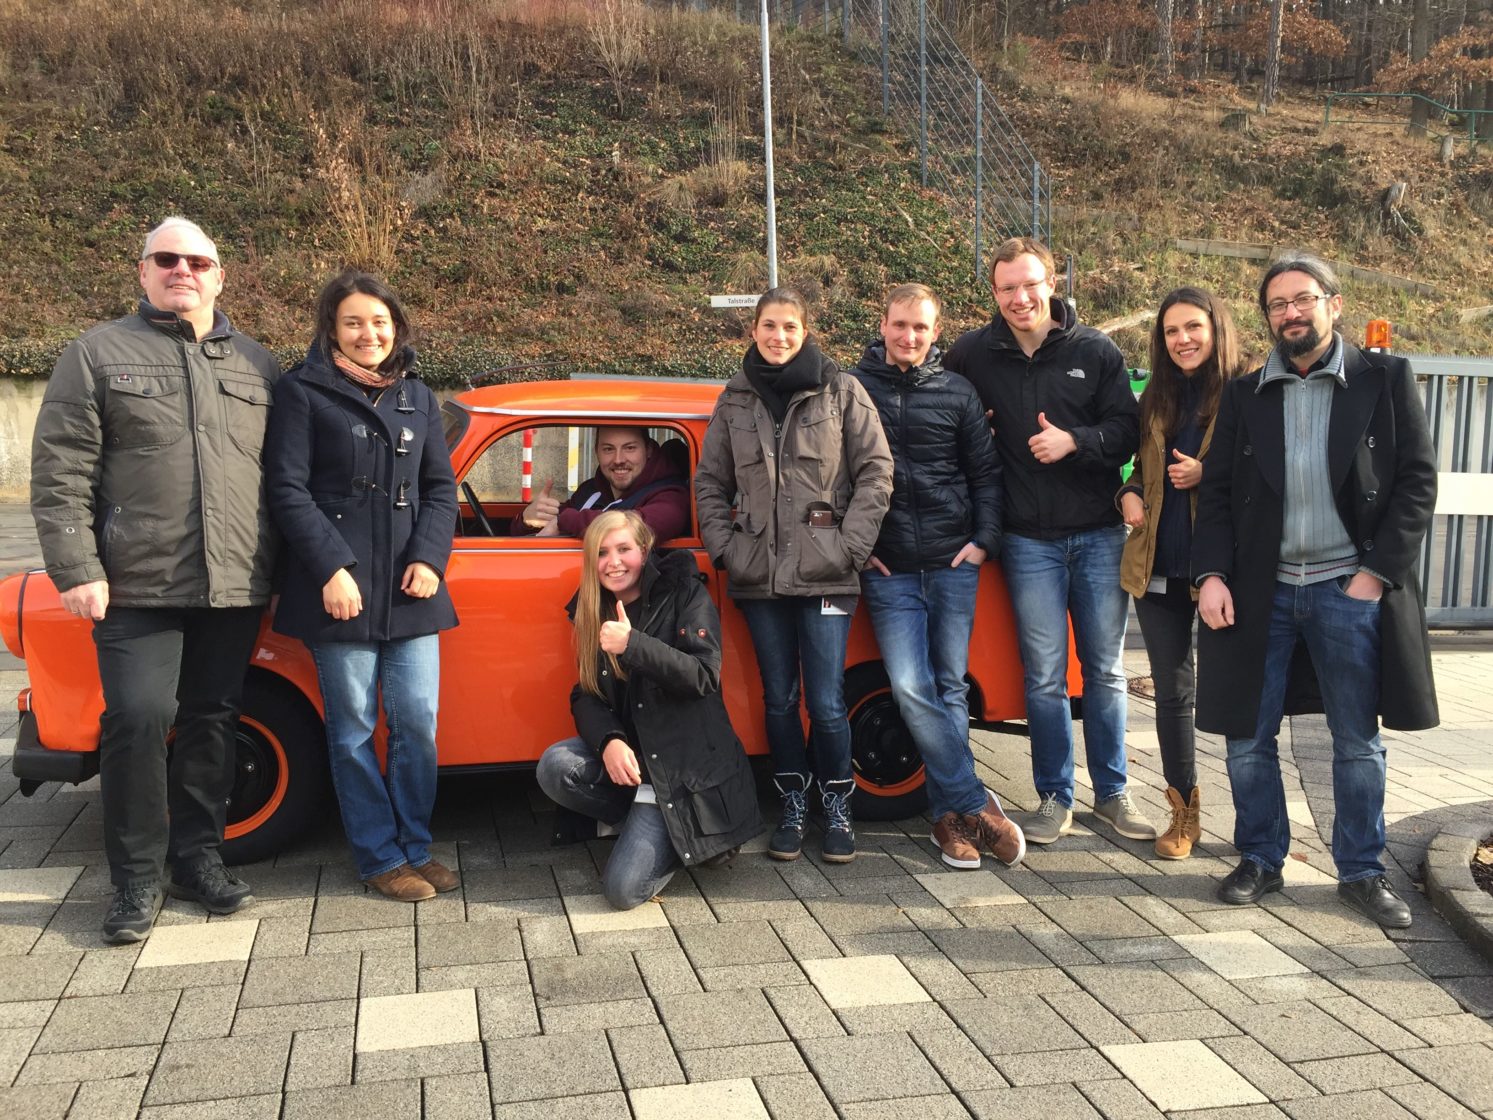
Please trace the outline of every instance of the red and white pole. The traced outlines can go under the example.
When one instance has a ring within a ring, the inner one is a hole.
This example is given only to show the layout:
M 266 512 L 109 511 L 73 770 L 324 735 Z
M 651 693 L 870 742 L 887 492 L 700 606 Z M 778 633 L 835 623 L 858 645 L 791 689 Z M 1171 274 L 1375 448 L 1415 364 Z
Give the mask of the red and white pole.
M 524 429 L 522 436 L 521 495 L 521 500 L 527 505 L 532 499 L 532 464 L 534 429 Z

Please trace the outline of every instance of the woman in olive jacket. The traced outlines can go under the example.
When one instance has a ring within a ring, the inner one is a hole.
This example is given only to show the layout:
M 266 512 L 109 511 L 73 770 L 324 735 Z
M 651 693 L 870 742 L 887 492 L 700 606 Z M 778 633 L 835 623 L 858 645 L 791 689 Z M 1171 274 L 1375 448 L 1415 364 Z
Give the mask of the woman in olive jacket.
M 790 861 L 800 856 L 810 779 L 817 776 L 826 816 L 823 855 L 829 862 L 848 862 L 855 857 L 849 798 L 853 790 L 850 734 L 843 694 L 843 672 L 851 618 L 859 591 L 859 573 L 870 557 L 891 498 L 893 463 L 877 410 L 859 381 L 840 372 L 807 335 L 807 308 L 801 296 L 789 288 L 773 288 L 758 300 L 743 369 L 723 390 L 707 430 L 695 482 L 701 537 L 714 563 L 729 574 L 729 592 L 748 622 L 763 683 L 767 733 L 784 811 L 767 849 L 771 857 Z M 800 715 L 800 678 L 813 730 L 814 758 L 811 767 Z
M 730 859 L 740 845 L 763 830 L 752 771 L 728 718 L 721 692 L 720 619 L 690 552 L 652 554 L 653 534 L 637 511 L 611 510 L 596 517 L 583 537 L 581 585 L 569 608 L 575 627 L 579 681 L 570 695 L 577 736 L 550 746 L 540 760 L 537 777 L 543 790 L 562 807 L 621 829 L 603 874 L 603 893 L 614 909 L 632 909 L 661 891 L 680 866 L 719 866 Z
M 1197 590 L 1191 586 L 1189 561 L 1197 494 L 1224 384 L 1244 371 L 1228 306 L 1207 291 L 1185 286 L 1165 296 L 1155 317 L 1150 346 L 1150 377 L 1140 401 L 1141 441 L 1134 470 L 1116 499 L 1130 531 L 1121 560 L 1121 585 L 1132 595 L 1148 655 L 1155 692 L 1157 733 L 1172 823 L 1155 841 L 1156 855 L 1166 859 L 1186 858 L 1200 835 L 1200 799 L 1196 784 L 1194 708 L 1195 683 L 1193 645 Z

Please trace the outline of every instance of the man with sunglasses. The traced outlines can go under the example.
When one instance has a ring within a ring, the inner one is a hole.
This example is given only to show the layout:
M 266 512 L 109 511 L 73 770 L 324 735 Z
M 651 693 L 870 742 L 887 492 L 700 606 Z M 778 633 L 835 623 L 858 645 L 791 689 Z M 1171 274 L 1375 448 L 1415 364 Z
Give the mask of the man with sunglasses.
M 1412 913 L 1384 876 L 1386 760 L 1378 725 L 1411 731 L 1439 722 L 1424 609 L 1414 567 L 1433 514 L 1437 485 L 1434 453 L 1414 373 L 1405 359 L 1358 349 L 1336 332 L 1344 301 L 1333 269 L 1317 257 L 1297 253 L 1277 260 L 1265 273 L 1257 298 L 1275 345 L 1262 369 L 1225 384 L 1200 492 L 1194 531 L 1192 571 L 1201 593 L 1196 727 L 1227 736 L 1227 764 L 1236 812 L 1235 843 L 1242 860 L 1217 888 L 1222 902 L 1247 905 L 1282 887 L 1291 831 L 1276 744 L 1283 713 L 1325 712 L 1332 739 L 1335 818 L 1331 843 L 1341 900 L 1384 928 L 1409 927 Z
M 172 216 L 148 233 L 138 268 L 144 294 L 134 314 L 92 328 L 65 348 L 49 382 L 33 436 L 31 505 L 47 569 L 67 611 L 92 623 L 105 704 L 98 753 L 105 849 L 116 894 L 102 926 L 106 942 L 136 943 L 149 935 L 162 902 L 163 872 L 171 865 L 165 892 L 227 914 L 253 901 L 248 886 L 224 868 L 219 852 L 233 779 L 233 742 L 246 668 L 269 595 L 274 545 L 262 499 L 260 454 L 278 365 L 268 351 L 233 329 L 215 304 L 225 278 L 215 244 L 194 222 Z

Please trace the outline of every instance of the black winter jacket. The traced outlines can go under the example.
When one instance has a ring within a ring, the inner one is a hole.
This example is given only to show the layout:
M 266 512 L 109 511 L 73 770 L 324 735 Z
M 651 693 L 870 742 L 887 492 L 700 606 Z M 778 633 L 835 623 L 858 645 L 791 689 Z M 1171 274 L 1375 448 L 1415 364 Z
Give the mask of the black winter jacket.
M 456 626 L 456 617 L 444 580 L 457 518 L 454 478 L 436 396 L 424 383 L 409 377 L 370 398 L 340 373 L 313 345 L 304 363 L 278 381 L 265 446 L 266 493 L 270 510 L 286 541 L 274 628 L 306 642 L 384 641 L 427 635 Z M 363 610 L 353 619 L 336 621 L 323 609 L 322 588 L 339 568 L 348 568 L 362 594 Z M 434 597 L 412 598 L 399 589 L 407 565 L 423 561 L 443 577 Z M 396 508 L 402 487 L 408 508 Z
M 1000 548 L 1002 509 L 1001 468 L 978 395 L 965 379 L 951 376 L 942 369 L 938 349 L 931 349 L 923 365 L 904 371 L 887 362 L 884 341 L 870 343 L 853 373 L 877 407 L 895 463 L 890 511 L 882 523 L 874 555 L 893 572 L 914 572 L 946 567 L 965 545 L 973 541 L 994 559 Z
M 1078 323 L 1072 310 L 1061 299 L 1051 299 L 1054 327 L 1029 359 L 998 312 L 990 324 L 962 335 L 944 358 L 944 367 L 971 380 L 986 410 L 993 410 L 992 428 L 1004 471 L 1004 531 L 1035 539 L 1054 539 L 1122 523 L 1113 499 L 1122 482 L 1120 472 L 1139 447 L 1138 409 L 1121 352 L 1104 334 Z M 1057 463 L 1041 464 L 1031 454 L 1027 441 L 1040 430 L 1038 416 L 1043 412 L 1051 425 L 1071 433 L 1078 449 Z
M 652 554 L 644 570 L 641 595 L 630 614 L 634 624 L 627 647 L 618 658 L 628 677 L 618 681 L 611 673 L 609 660 L 600 655 L 598 670 L 605 699 L 575 685 L 570 702 L 578 735 L 599 755 L 610 738 L 622 738 L 640 757 L 656 795 L 674 849 L 687 867 L 745 843 L 765 829 L 756 797 L 755 780 L 742 745 L 731 727 L 721 692 L 720 618 L 691 553 L 684 550 Z M 618 712 L 627 711 L 636 736 L 629 735 Z

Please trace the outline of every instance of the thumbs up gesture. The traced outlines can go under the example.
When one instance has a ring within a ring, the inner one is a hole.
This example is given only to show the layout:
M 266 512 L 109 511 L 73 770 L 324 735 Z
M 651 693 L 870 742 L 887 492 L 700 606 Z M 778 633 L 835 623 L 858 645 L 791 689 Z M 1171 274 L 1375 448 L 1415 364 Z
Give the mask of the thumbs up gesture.
M 532 528 L 541 529 L 554 522 L 559 512 L 560 502 L 552 496 L 554 481 L 552 477 L 546 481 L 541 493 L 525 507 L 522 515 L 524 523 Z
M 1202 463 L 1197 459 L 1188 456 L 1174 448 L 1172 454 L 1177 461 L 1167 467 L 1167 471 L 1173 486 L 1179 490 L 1191 489 L 1199 485 L 1202 475 Z
M 623 603 L 618 601 L 616 605 L 617 621 L 605 621 L 600 628 L 599 643 L 602 651 L 615 655 L 620 655 L 626 650 L 632 628 Z
M 1044 412 L 1039 412 L 1037 419 L 1039 431 L 1028 440 L 1029 448 L 1038 462 L 1046 464 L 1057 462 L 1076 451 L 1076 442 L 1070 433 L 1051 424 L 1046 417 Z

